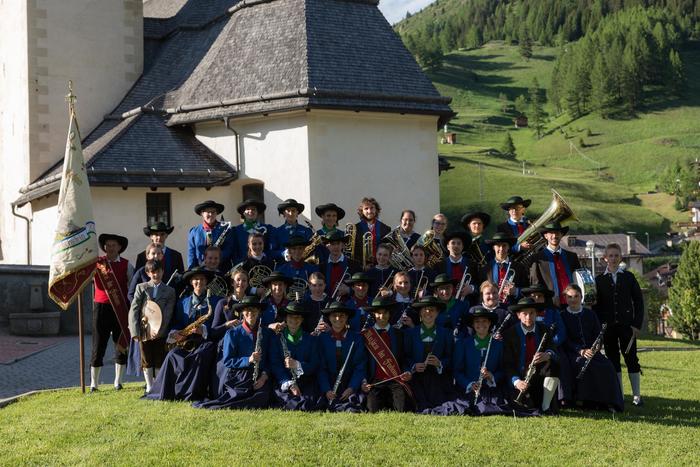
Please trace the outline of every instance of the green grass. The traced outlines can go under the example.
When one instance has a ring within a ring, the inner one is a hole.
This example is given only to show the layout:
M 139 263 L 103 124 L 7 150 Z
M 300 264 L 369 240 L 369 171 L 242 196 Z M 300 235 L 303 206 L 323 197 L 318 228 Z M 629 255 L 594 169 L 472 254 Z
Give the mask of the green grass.
M 510 417 L 443 417 L 406 414 L 306 414 L 275 411 L 209 411 L 192 409 L 187 403 L 165 403 L 139 400 L 139 385 L 129 385 L 121 393 L 107 390 L 91 395 L 82 395 L 76 390 L 51 392 L 29 397 L 0 410 L 0 464 L 123 465 L 339 464 L 408 465 L 514 464 L 521 460 L 527 464 L 595 464 L 688 465 L 697 463 L 700 420 L 700 352 L 644 352 L 639 355 L 644 369 L 643 388 L 646 404 L 643 409 L 632 408 L 627 397 L 628 410 L 614 418 L 609 413 L 565 411 L 558 418 L 514 419 Z M 674 346 L 680 343 L 653 339 L 656 346 Z
M 666 99 L 662 97 L 633 118 L 622 120 L 605 120 L 594 114 L 570 122 L 566 116 L 554 117 L 551 104 L 544 106 L 549 114 L 546 136 L 538 140 L 530 129 L 515 129 L 512 123 L 514 112 L 503 113 L 498 95 L 504 93 L 511 102 L 519 95 L 526 94 L 536 76 L 542 89 L 548 87 L 558 48 L 535 47 L 533 59 L 525 60 L 519 56 L 517 48 L 497 41 L 476 50 L 454 52 L 447 55 L 443 69 L 429 75 L 441 94 L 453 97 L 452 107 L 459 114 L 450 124 L 450 130 L 457 133 L 458 145 L 439 145 L 439 153 L 447 158 L 456 168 L 440 176 L 442 209 L 453 220 L 472 208 L 487 209 L 499 222 L 506 215 L 496 206 L 512 194 L 519 194 L 534 200 L 529 213 L 536 218 L 551 201 L 550 188 L 556 188 L 569 203 L 581 221 L 573 227 L 576 232 L 619 232 L 624 231 L 649 232 L 653 239 L 660 239 L 676 222 L 688 220 L 688 214 L 674 211 L 672 197 L 663 194 L 650 196 L 646 192 L 654 190 L 663 168 L 677 160 L 700 157 L 700 104 L 700 43 L 691 43 L 683 52 L 689 86 L 683 99 Z M 516 147 L 517 159 L 512 160 L 483 152 L 489 149 L 500 149 L 507 131 L 511 134 Z M 570 149 L 570 142 L 579 148 L 592 162 Z M 483 174 L 483 188 L 479 182 L 479 163 Z M 528 173 L 522 175 L 523 162 Z M 586 147 L 579 147 L 581 138 Z

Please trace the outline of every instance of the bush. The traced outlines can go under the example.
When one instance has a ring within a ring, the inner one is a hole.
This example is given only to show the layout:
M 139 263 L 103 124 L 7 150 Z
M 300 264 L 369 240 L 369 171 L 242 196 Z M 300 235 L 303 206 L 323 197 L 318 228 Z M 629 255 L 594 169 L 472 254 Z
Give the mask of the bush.
M 692 340 L 700 339 L 700 242 L 688 242 L 684 247 L 677 271 L 674 277 L 672 286 L 669 290 L 669 306 L 672 312 L 670 322 L 674 329 Z

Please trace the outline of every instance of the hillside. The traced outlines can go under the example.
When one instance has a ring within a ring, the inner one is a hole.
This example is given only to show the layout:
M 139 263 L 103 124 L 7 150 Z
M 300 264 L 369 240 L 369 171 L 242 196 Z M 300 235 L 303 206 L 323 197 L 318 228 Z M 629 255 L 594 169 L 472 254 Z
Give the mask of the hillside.
M 635 118 L 621 120 L 603 119 L 596 115 L 588 115 L 572 122 L 548 117 L 545 136 L 537 141 L 531 129 L 514 129 L 512 103 L 521 94 L 526 96 L 534 78 L 538 79 L 541 88 L 548 86 L 558 49 L 534 46 L 531 60 L 521 58 L 516 47 L 495 40 L 478 49 L 448 53 L 441 70 L 429 75 L 441 93 L 453 97 L 452 107 L 458 114 L 448 129 L 457 133 L 457 145 L 439 144 L 439 152 L 448 158 L 455 168 L 440 176 L 442 208 L 453 221 L 469 209 L 480 207 L 500 219 L 505 215 L 496 205 L 514 193 L 533 198 L 530 215 L 537 216 L 548 206 L 551 199 L 550 188 L 554 188 L 566 198 L 580 220 L 575 229 L 578 233 L 589 232 L 636 231 L 642 239 L 645 232 L 657 239 L 671 228 L 672 222 L 687 220 L 688 215 L 671 209 L 673 198 L 664 194 L 646 194 L 655 190 L 658 177 L 665 167 L 679 159 L 700 158 L 700 44 L 691 41 L 681 52 L 686 68 L 688 88 L 683 99 L 666 101 L 642 109 Z M 500 149 L 509 131 L 517 149 L 515 159 L 489 154 L 488 149 Z M 507 96 L 512 108 L 504 113 L 500 93 Z M 480 200 L 479 164 L 481 164 L 483 200 Z M 545 111 L 552 115 L 552 108 L 545 102 Z

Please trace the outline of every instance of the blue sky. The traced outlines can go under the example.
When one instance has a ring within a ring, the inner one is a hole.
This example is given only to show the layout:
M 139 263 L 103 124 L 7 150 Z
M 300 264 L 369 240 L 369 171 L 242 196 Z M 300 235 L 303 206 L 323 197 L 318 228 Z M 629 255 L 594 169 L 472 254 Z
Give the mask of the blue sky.
M 432 0 L 380 0 L 379 4 L 379 8 L 387 19 L 392 25 L 404 17 L 407 11 L 414 13 L 418 11 L 434 1 Z

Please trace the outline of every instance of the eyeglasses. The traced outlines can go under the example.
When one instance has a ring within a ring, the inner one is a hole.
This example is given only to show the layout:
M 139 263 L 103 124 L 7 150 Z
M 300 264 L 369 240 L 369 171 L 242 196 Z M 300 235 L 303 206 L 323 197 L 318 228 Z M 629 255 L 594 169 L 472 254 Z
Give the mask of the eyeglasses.
M 439 225 L 437 226 L 446 225 L 446 222 L 433 221 L 433 225 Z
M 565 295 L 566 297 L 567 298 L 579 298 L 579 295 L 578 294 L 574 295 L 570 295 L 569 294 Z

